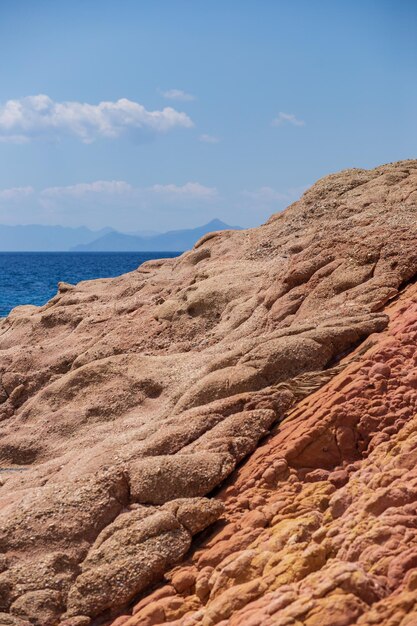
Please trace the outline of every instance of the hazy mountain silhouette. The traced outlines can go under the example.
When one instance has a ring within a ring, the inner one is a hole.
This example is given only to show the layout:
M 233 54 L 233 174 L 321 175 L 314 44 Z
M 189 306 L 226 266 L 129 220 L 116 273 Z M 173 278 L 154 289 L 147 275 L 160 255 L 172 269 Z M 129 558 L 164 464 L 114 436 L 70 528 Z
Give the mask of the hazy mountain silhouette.
M 74 246 L 71 250 L 78 251 L 183 251 L 192 247 L 196 241 L 206 233 L 219 230 L 240 229 L 238 226 L 231 226 L 218 219 L 214 219 L 203 226 L 191 229 L 174 230 L 152 236 L 143 237 L 121 233 L 113 231 L 106 234 L 89 243 Z
M 87 244 L 103 236 L 112 232 L 112 228 L 106 228 L 99 230 L 91 230 L 86 227 L 80 227 L 74 228 L 59 226 L 31 225 L 18 225 L 14 226 L 6 225 L 0 225 L 0 251 L 67 251 L 74 246 L 81 244 Z

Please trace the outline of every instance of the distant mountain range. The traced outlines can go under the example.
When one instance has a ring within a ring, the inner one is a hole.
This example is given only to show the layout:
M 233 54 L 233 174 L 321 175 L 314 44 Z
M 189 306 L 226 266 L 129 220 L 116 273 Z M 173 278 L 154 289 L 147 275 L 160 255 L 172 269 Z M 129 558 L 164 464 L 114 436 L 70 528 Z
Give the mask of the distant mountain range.
M 105 234 L 94 241 L 84 244 L 77 245 L 71 249 L 75 251 L 183 251 L 190 248 L 204 235 L 209 232 L 221 230 L 236 229 L 240 228 L 236 226 L 230 226 L 218 219 L 215 219 L 210 222 L 202 226 L 192 229 L 175 230 L 149 236 L 141 236 L 125 234 L 114 231 Z
M 91 242 L 111 232 L 112 228 L 106 228 L 96 231 L 91 230 L 85 227 L 72 228 L 60 226 L 28 225 L 20 225 L 14 226 L 4 225 L 0 225 L 0 251 L 4 252 L 17 251 L 68 251 L 74 246 Z
M 208 232 L 231 229 L 240 229 L 240 226 L 230 226 L 218 219 L 214 219 L 205 225 L 191 229 L 176 230 L 160 233 L 153 231 L 138 231 L 132 234 L 121 233 L 110 228 L 95 231 L 85 227 L 73 228 L 58 226 L 26 225 L 22 226 L 14 226 L 0 225 L 0 252 L 47 251 L 92 251 L 126 251 L 130 252 L 143 251 L 155 252 L 162 251 L 183 251 L 191 248 L 198 239 Z

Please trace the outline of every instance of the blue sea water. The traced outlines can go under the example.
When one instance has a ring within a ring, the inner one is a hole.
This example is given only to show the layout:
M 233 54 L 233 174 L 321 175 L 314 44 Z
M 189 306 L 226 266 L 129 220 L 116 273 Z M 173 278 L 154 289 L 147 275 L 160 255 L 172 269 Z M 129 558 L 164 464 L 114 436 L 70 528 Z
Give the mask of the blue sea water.
M 176 257 L 181 253 L 171 252 L 39 252 L 0 252 L 0 316 L 6 316 L 14 306 L 28 304 L 43 305 L 57 293 L 57 283 L 62 281 L 74 284 L 82 280 L 117 276 L 135 269 L 142 263 L 151 259 Z

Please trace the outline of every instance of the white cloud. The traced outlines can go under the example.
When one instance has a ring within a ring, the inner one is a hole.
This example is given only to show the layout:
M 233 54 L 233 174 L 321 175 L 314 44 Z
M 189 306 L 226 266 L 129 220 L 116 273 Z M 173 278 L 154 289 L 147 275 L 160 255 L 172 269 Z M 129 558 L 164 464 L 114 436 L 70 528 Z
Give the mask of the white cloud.
M 100 180 L 90 183 L 79 183 L 74 185 L 57 187 L 51 187 L 44 189 L 41 193 L 42 197 L 50 198 L 73 197 L 78 197 L 78 198 L 92 194 L 103 194 L 108 195 L 132 193 L 134 189 L 130 184 L 124 181 L 107 181 Z
M 212 135 L 206 134 L 201 134 L 199 137 L 199 141 L 212 144 L 216 144 L 220 142 L 221 140 L 220 138 Z
M 62 186 L 51 186 L 36 190 L 31 187 L 23 187 L 0 190 L 0 222 L 6 224 L 32 223 L 43 224 L 58 224 L 75 227 L 85 225 L 91 228 L 100 228 L 108 225 L 121 230 L 153 229 L 162 220 L 168 228 L 175 228 L 188 223 L 189 215 L 193 214 L 193 220 L 204 222 L 208 210 L 218 204 L 219 196 L 216 188 L 206 186 L 198 182 L 187 182 L 183 184 L 156 184 L 148 186 L 135 185 L 123 180 L 98 180 Z
M 280 126 L 284 124 L 289 124 L 300 127 L 305 125 L 304 121 L 299 119 L 293 114 L 286 113 L 280 112 L 277 117 L 272 120 L 272 126 Z
M 86 143 L 90 143 L 99 138 L 117 138 L 124 134 L 131 133 L 146 136 L 166 132 L 176 127 L 190 128 L 194 125 L 189 116 L 170 107 L 166 107 L 161 110 L 149 111 L 141 104 L 124 98 L 116 101 L 103 101 L 96 105 L 74 101 L 64 102 L 56 102 L 44 94 L 8 101 L 0 107 L 0 141 L 22 143 L 36 138 L 45 137 L 57 139 L 63 136 L 74 136 Z
M 264 207 L 268 207 L 268 210 L 272 210 L 278 205 L 284 207 L 293 202 L 298 200 L 307 187 L 290 188 L 282 192 L 268 186 L 264 186 L 252 191 L 245 190 L 242 192 L 242 196 L 247 199 L 250 205 L 257 209 Z
M 50 212 L 70 211 L 74 213 L 84 210 L 91 211 L 95 207 L 117 207 L 117 211 L 123 207 L 154 207 L 159 209 L 179 202 L 181 205 L 188 206 L 190 202 L 196 203 L 209 201 L 217 196 L 217 192 L 215 188 L 205 186 L 197 182 L 188 182 L 183 185 L 167 184 L 158 184 L 148 187 L 136 187 L 125 181 L 117 180 L 100 180 L 88 183 L 78 183 L 73 185 L 50 187 L 44 189 L 37 194 L 39 205 L 44 209 Z
M 40 192 L 41 199 L 50 200 L 58 200 L 64 198 L 86 198 L 96 196 L 128 196 L 136 198 L 153 195 L 176 198 L 213 198 L 217 193 L 217 189 L 205 186 L 197 182 L 188 182 L 181 186 L 173 184 L 156 184 L 150 187 L 135 187 L 125 181 L 115 180 L 109 181 L 99 180 L 89 183 L 78 183 L 73 185 L 52 187 L 46 188 Z
M 17 201 L 24 198 L 28 197 L 34 193 L 34 189 L 30 185 L 25 187 L 17 187 L 5 189 L 0 189 L 0 200 L 9 201 Z
M 27 136 L 16 134 L 10 134 L 4 135 L 0 134 L 0 139 L 0 143 L 5 143 L 24 144 L 28 143 L 30 140 Z M 1 127 L 0 129 L 0 133 L 2 132 Z
M 148 189 L 152 192 L 167 195 L 174 197 L 184 197 L 205 199 L 214 197 L 218 194 L 216 188 L 207 187 L 197 182 L 189 182 L 181 186 L 178 186 L 174 184 L 169 184 L 165 185 L 157 184 Z
M 191 101 L 195 100 L 195 96 L 182 90 L 178 89 L 172 89 L 162 92 L 163 97 L 167 99 L 179 101 Z
M 252 191 L 243 191 L 242 193 L 245 197 L 257 202 L 268 203 L 287 201 L 289 198 L 289 194 L 287 193 L 280 192 L 268 186 L 264 186 Z

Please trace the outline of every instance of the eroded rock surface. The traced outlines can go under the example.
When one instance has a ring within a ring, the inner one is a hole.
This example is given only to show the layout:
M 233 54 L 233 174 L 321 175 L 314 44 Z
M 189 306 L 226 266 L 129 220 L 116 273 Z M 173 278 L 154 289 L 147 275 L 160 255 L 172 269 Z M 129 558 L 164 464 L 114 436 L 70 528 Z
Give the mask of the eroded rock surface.
M 406 574 L 414 565 L 413 467 L 395 465 L 395 450 L 412 443 L 415 378 L 416 303 L 410 295 L 401 310 L 387 306 L 403 286 L 417 275 L 417 161 L 406 161 L 370 170 L 349 170 L 320 180 L 296 203 L 258 229 L 210 234 L 178 259 L 151 262 L 120 278 L 60 286 L 57 296 L 43 307 L 18 307 L 0 324 L 1 376 L 0 464 L 24 472 L 1 471 L 0 609 L 11 624 L 86 626 L 133 600 L 187 554 L 193 536 L 223 515 L 223 528 L 206 541 L 185 566 L 166 574 L 169 582 L 135 604 L 135 615 L 119 617 L 115 624 L 239 624 L 338 625 L 380 623 L 395 611 L 402 615 L 413 593 L 413 577 Z M 332 366 L 364 340 L 376 344 L 340 372 Z M 238 465 L 285 416 L 275 435 L 233 474 Z M 233 473 L 230 485 L 217 498 L 203 498 Z M 405 506 L 393 519 L 387 511 Z M 394 342 L 391 352 L 381 342 Z
M 216 497 L 226 506 L 223 521 L 211 535 L 198 546 L 187 561 L 166 574 L 164 583 L 135 603 L 132 615 L 119 616 L 112 626 L 150 626 L 156 624 L 175 626 L 341 626 L 359 625 L 413 626 L 417 620 L 417 287 L 413 284 L 387 312 L 390 316 L 389 328 L 371 341 L 375 344 L 362 355 L 357 351 L 348 365 L 329 382 L 294 408 L 269 438 L 232 477 Z

